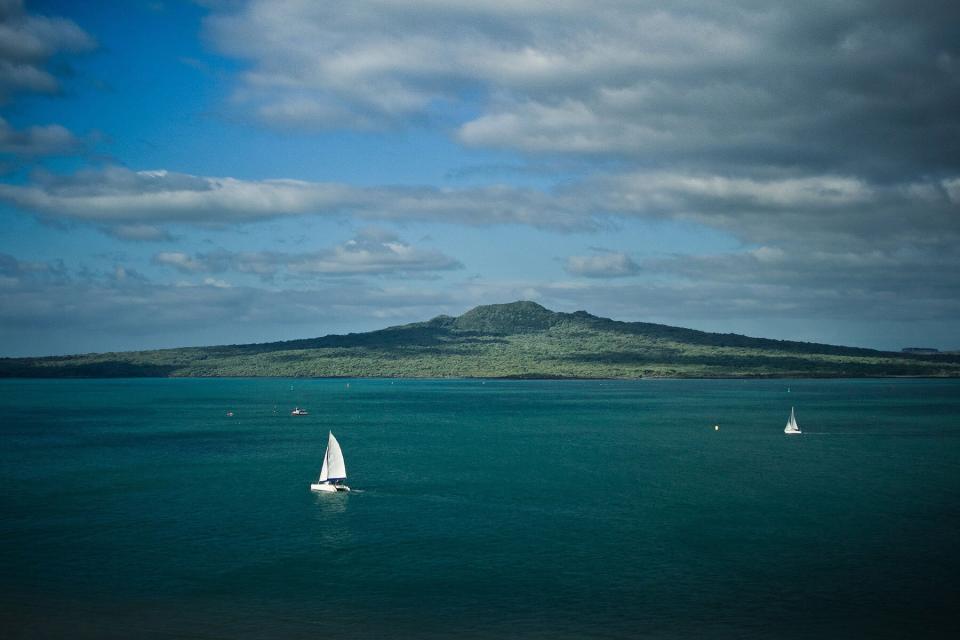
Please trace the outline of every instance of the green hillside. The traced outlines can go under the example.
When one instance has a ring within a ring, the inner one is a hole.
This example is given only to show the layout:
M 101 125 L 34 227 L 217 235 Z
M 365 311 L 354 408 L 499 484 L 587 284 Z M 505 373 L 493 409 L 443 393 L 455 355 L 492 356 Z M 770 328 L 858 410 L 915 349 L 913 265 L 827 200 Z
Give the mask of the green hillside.
M 270 376 L 337 377 L 513 377 L 536 378 L 745 377 L 960 376 L 960 354 L 908 354 L 808 343 L 753 338 L 734 334 L 717 334 L 656 324 L 619 322 L 582 312 L 556 313 L 530 301 L 477 307 L 458 317 L 438 316 L 432 320 L 370 332 L 282 342 L 53 357 L 0 359 L 0 377 Z

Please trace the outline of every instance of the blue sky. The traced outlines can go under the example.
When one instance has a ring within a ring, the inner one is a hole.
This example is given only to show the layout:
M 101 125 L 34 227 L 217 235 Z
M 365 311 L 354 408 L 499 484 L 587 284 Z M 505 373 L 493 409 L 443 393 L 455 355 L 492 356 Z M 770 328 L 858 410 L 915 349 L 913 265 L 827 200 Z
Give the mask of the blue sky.
M 960 9 L 948 2 L 706 2 L 471 2 L 452 0 L 335 3 L 286 0 L 39 2 L 0 1 L 0 311 L 0 355 L 35 355 L 277 340 L 365 330 L 462 312 L 476 305 L 530 298 L 552 309 L 725 332 L 891 349 L 907 346 L 960 347 Z

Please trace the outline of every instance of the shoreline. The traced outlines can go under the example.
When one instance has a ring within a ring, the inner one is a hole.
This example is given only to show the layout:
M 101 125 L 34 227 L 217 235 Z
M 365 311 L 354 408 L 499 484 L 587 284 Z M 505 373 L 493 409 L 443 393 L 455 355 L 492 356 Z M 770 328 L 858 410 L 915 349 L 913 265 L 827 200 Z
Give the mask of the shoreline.
M 267 376 L 245 375 L 211 375 L 123 376 L 41 375 L 9 376 L 0 374 L 0 380 L 134 380 L 151 379 L 214 380 L 218 379 L 283 380 L 382 380 L 451 381 L 455 380 L 472 381 L 622 381 L 660 380 L 861 380 L 941 380 L 960 379 L 960 371 L 955 375 L 843 375 L 765 374 L 698 376 L 649 376 L 627 377 L 579 376 L 532 376 L 523 374 L 503 376 L 374 376 L 352 375 L 324 376 L 291 376 L 287 375 Z

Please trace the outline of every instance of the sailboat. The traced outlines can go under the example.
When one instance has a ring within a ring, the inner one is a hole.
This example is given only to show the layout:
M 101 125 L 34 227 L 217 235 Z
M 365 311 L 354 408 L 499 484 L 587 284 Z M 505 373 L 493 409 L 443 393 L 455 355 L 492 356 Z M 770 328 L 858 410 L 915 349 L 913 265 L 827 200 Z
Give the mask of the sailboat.
M 320 492 L 349 492 L 350 488 L 340 482 L 347 477 L 345 463 L 340 446 L 333 434 L 329 431 L 328 443 L 319 477 L 316 483 L 310 485 L 311 491 Z
M 791 413 L 788 421 L 785 427 L 784 432 L 786 434 L 800 434 L 802 433 L 796 421 L 795 415 L 793 406 L 791 409 Z

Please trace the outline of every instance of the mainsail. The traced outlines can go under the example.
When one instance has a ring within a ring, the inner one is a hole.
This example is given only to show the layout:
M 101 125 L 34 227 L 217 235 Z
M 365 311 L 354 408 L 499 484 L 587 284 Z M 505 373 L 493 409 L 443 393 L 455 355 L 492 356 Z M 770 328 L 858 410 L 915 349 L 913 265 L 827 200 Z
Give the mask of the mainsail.
M 328 440 L 328 444 L 321 471 L 318 481 L 322 483 L 331 480 L 338 480 L 347 478 L 344 459 L 338 442 L 330 431 Z

